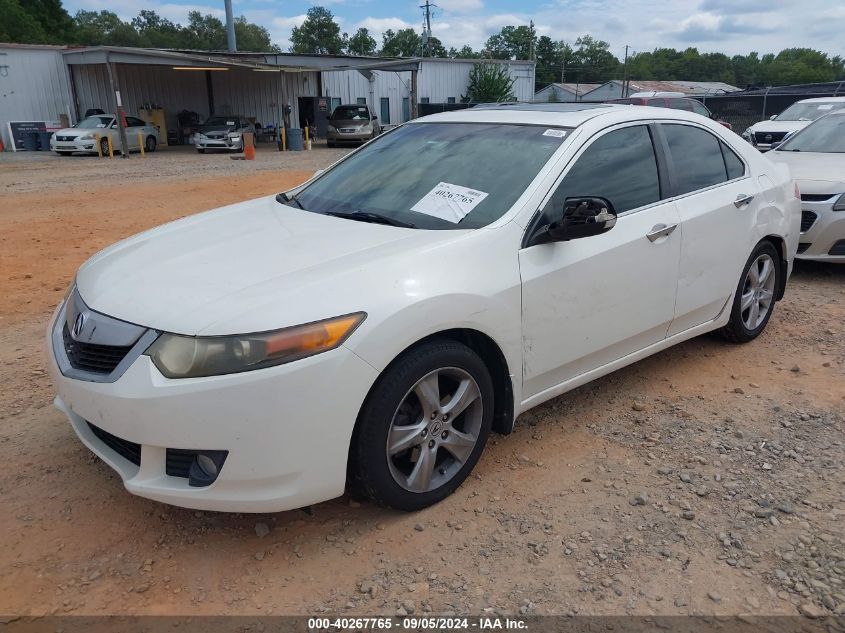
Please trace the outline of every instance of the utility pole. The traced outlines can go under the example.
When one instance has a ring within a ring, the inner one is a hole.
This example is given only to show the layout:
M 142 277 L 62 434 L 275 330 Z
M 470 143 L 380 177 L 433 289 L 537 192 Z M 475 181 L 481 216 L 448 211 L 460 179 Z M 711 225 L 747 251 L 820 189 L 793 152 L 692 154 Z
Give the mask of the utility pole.
M 226 17 L 227 43 L 228 52 L 235 52 L 237 51 L 235 30 L 232 4 L 232 0 L 224 0 L 225 13 Z
M 561 83 L 565 83 L 565 74 L 566 62 L 565 57 L 563 60 L 562 58 L 561 69 Z
M 529 59 L 532 61 L 536 61 L 535 56 L 535 28 L 534 24 L 533 19 L 529 23 L 530 32 Z
M 431 55 L 431 46 L 430 41 L 432 36 L 431 25 L 431 8 L 438 6 L 432 3 L 428 0 L 426 0 L 424 5 L 420 5 L 420 8 L 424 9 L 424 18 L 423 51 L 423 56 L 430 57 Z
M 626 95 L 627 67 L 629 45 L 625 45 L 625 52 L 623 68 L 622 92 L 621 96 L 623 99 Z

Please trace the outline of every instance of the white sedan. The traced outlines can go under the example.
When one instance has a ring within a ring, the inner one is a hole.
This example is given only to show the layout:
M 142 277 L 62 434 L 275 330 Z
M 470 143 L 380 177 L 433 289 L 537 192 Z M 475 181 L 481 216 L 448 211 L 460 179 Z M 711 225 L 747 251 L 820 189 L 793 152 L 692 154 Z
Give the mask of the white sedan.
M 768 155 L 773 161 L 787 165 L 799 186 L 803 208 L 800 238 L 797 257 L 801 259 L 845 263 L 845 109 L 820 118 L 788 140 Z
M 789 174 L 717 123 L 691 113 L 656 108 L 577 104 L 512 105 L 503 108 L 450 112 L 414 120 L 370 142 L 294 190 L 189 217 L 127 239 L 95 255 L 81 267 L 49 333 L 51 367 L 58 393 L 55 402 L 84 443 L 119 473 L 129 492 L 182 507 L 263 513 L 300 507 L 342 495 L 349 481 L 378 502 L 404 510 L 421 509 L 446 497 L 468 478 L 491 432 L 509 433 L 518 415 L 560 394 L 687 339 L 717 329 L 734 342 L 749 342 L 763 331 L 784 291 L 798 243 L 800 204 Z
M 109 153 L 109 137 L 114 154 L 121 151 L 120 131 L 115 116 L 111 114 L 89 116 L 71 127 L 59 130 L 52 135 L 50 141 L 50 149 L 61 156 L 67 156 L 77 152 L 98 153 L 98 149 L 106 157 Z M 146 152 L 154 152 L 160 140 L 158 128 L 136 117 L 126 116 L 126 133 L 127 143 L 130 151 L 140 151 L 142 145 Z

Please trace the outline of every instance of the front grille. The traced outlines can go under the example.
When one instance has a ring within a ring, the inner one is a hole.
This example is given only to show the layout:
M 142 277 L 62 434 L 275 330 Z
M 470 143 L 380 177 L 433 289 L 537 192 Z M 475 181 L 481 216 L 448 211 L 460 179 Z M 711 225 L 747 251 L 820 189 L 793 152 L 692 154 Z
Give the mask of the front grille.
M 133 346 L 115 346 L 87 343 L 72 339 L 66 322 L 63 329 L 63 339 L 65 351 L 72 368 L 99 374 L 110 374 L 125 357 Z
M 56 141 L 67 142 L 73 141 L 77 138 L 73 136 L 61 135 L 56 135 Z
M 96 437 L 112 450 L 137 466 L 140 466 L 141 460 L 141 445 L 118 437 L 88 422 L 87 423 L 89 427 Z
M 822 202 L 828 200 L 836 194 L 807 194 L 801 193 L 801 201 L 812 202 Z
M 757 143 L 761 143 L 766 144 L 775 143 L 781 141 L 787 134 L 787 132 L 755 132 L 755 138 Z
M 817 215 L 813 212 L 804 210 L 806 211 L 802 211 L 800 232 L 803 233 L 807 232 L 812 226 L 817 219 Z
M 845 240 L 838 240 L 832 247 L 829 251 L 828 254 L 832 256 L 845 256 Z
M 811 243 L 799 243 L 797 250 L 797 254 L 801 254 L 805 252 L 811 245 Z

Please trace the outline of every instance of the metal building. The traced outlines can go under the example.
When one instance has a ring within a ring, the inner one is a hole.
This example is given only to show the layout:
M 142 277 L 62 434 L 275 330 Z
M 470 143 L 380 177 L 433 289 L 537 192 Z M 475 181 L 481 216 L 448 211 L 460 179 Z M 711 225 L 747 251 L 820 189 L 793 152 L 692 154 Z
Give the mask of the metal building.
M 401 123 L 411 118 L 411 100 L 412 81 L 411 72 L 402 72 L 378 70 L 372 71 L 373 81 L 357 70 L 323 71 L 322 76 L 322 96 L 330 97 L 333 108 L 342 103 L 369 103 L 384 126 Z M 470 71 L 474 65 L 480 62 L 497 63 L 505 65 L 510 76 L 514 79 L 513 90 L 517 101 L 531 101 L 534 94 L 534 61 L 422 58 L 417 60 L 419 64 L 417 92 L 419 103 L 459 103 L 466 94 Z
M 534 94 L 533 101 L 538 102 L 569 102 L 580 101 L 585 94 L 599 87 L 602 84 L 588 83 L 553 83 L 546 86 Z
M 12 121 L 44 121 L 59 125 L 62 115 L 67 116 L 72 110 L 73 101 L 68 74 L 62 56 L 65 47 L 57 46 L 13 44 L 0 44 L 0 132 L 4 146 L 10 147 L 8 123 Z

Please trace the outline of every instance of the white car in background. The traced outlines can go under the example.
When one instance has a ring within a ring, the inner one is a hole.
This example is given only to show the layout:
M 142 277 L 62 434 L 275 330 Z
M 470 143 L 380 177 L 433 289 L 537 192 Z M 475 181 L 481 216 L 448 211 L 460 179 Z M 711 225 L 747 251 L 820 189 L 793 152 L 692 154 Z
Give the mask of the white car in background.
M 109 138 L 111 138 L 113 152 L 120 152 L 121 148 L 120 133 L 115 115 L 110 114 L 88 116 L 71 127 L 59 130 L 50 137 L 50 149 L 60 155 L 66 156 L 78 152 L 97 153 L 97 143 L 103 155 L 109 156 Z M 136 117 L 126 116 L 126 134 L 129 151 L 140 151 L 142 144 L 146 152 L 154 152 L 160 140 L 158 128 Z
M 778 115 L 774 115 L 768 120 L 759 122 L 746 129 L 742 136 L 760 151 L 767 151 L 781 142 L 789 135 L 802 129 L 818 118 L 836 110 L 845 108 L 845 97 L 824 97 L 801 100 L 795 103 Z
M 718 329 L 732 342 L 750 342 L 762 332 L 784 290 L 798 242 L 800 205 L 790 176 L 721 125 L 692 113 L 661 108 L 582 104 L 512 104 L 506 107 L 462 110 L 416 119 L 380 136 L 291 191 L 184 218 L 120 242 L 87 260 L 54 317 L 49 335 L 50 366 L 58 394 L 55 401 L 83 442 L 119 474 L 130 493 L 185 507 L 260 513 L 301 507 L 342 495 L 348 480 L 378 502 L 404 510 L 422 509 L 450 495 L 473 471 L 491 431 L 509 434 L 518 415 L 551 398 L 687 339 Z
M 827 115 L 817 120 L 787 140 L 767 155 L 771 160 L 788 165 L 800 189 L 802 204 L 801 236 L 799 242 L 797 258 L 803 259 L 845 263 L 845 109 Z

